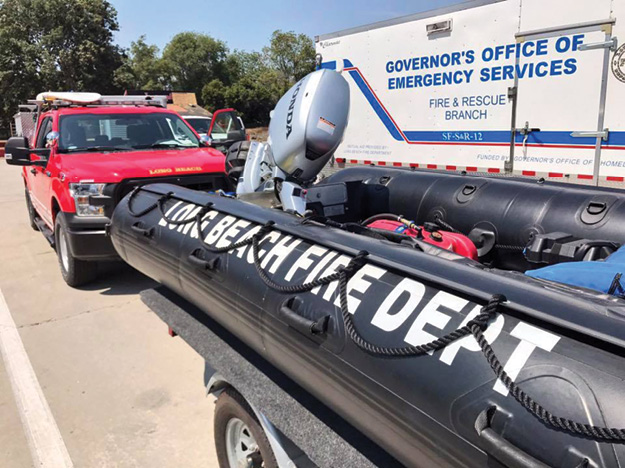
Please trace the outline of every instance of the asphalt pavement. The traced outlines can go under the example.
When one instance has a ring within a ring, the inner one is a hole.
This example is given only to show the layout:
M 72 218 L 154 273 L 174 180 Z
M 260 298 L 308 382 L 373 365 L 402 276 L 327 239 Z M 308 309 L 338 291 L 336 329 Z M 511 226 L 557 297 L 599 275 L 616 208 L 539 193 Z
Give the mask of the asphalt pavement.
M 204 365 L 202 358 L 180 339 L 168 337 L 166 325 L 140 301 L 139 292 L 156 284 L 125 264 L 110 263 L 102 267 L 97 282 L 79 289 L 70 288 L 62 280 L 55 253 L 43 236 L 29 227 L 24 197 L 24 190 L 19 168 L 8 166 L 0 157 L 0 293 L 4 297 L 27 358 L 34 372 L 34 382 L 15 380 L 27 366 L 8 351 L 0 361 L 0 465 L 6 468 L 34 466 L 33 461 L 46 456 L 46 447 L 32 447 L 32 421 L 37 421 L 38 414 L 21 395 L 26 385 L 38 385 L 60 434 L 59 444 L 64 445 L 74 467 L 217 467 L 212 429 L 214 398 L 205 396 L 202 380 Z

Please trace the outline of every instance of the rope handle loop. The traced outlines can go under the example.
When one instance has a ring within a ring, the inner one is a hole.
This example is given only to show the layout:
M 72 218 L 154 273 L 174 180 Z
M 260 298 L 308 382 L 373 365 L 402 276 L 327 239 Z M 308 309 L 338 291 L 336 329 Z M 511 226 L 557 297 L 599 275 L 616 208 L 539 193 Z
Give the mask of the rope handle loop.
M 174 192 L 168 192 L 157 199 L 157 201 L 153 203 L 144 209 L 136 213 L 132 208 L 132 203 L 135 197 L 143 187 L 137 185 L 131 192 L 128 201 L 128 212 L 134 217 L 140 217 L 150 212 L 158 207 L 165 218 L 163 210 L 163 206 L 164 202 L 171 198 L 174 194 Z
M 477 316 L 466 324 L 467 327 L 472 330 L 475 325 L 480 331 L 485 331 L 490 321 L 496 317 L 499 306 L 507 301 L 506 295 L 496 294 L 490 297 L 488 302 L 481 310 Z
M 347 266 L 339 268 L 339 273 L 343 273 L 348 275 L 350 277 L 360 270 L 366 263 L 366 259 L 370 253 L 365 250 L 361 250 L 358 254 L 351 259 Z

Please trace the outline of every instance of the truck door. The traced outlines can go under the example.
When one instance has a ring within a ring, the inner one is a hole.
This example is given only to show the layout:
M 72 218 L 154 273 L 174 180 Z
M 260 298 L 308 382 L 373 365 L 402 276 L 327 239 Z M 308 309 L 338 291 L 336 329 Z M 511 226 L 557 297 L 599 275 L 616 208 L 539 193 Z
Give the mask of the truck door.
M 222 144 L 227 145 L 232 144 L 233 142 L 245 140 L 246 136 L 242 120 L 237 115 L 236 110 L 228 108 L 230 109 L 221 109 L 214 112 L 208 134 L 213 140 L 216 145 Z
M 49 197 L 49 191 L 51 184 L 51 179 L 47 167 L 35 166 L 30 166 L 27 173 L 31 195 L 31 199 L 36 210 L 42 218 L 48 225 L 53 226 L 50 202 Z M 33 143 L 33 148 L 46 148 L 46 135 L 52 131 L 53 125 L 52 116 L 48 116 L 43 118 L 40 124 Z M 39 157 L 33 154 L 30 159 L 34 159 Z
M 604 117 L 610 49 L 615 43 L 612 37 L 612 20 L 605 20 L 517 33 L 515 76 L 515 86 L 512 90 L 516 104 L 516 113 L 513 109 L 512 129 L 515 141 L 511 145 L 512 165 L 507 168 L 524 175 L 558 178 L 578 183 L 598 184 L 602 141 L 608 137 L 604 127 Z

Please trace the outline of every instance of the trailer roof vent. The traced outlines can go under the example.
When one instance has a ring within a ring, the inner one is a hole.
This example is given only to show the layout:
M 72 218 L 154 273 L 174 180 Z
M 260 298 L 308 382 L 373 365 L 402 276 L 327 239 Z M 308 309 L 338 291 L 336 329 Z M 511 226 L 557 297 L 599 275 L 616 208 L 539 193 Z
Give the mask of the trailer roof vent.
M 452 32 L 452 19 L 448 20 L 442 21 L 426 25 L 426 31 L 428 36 L 444 32 Z

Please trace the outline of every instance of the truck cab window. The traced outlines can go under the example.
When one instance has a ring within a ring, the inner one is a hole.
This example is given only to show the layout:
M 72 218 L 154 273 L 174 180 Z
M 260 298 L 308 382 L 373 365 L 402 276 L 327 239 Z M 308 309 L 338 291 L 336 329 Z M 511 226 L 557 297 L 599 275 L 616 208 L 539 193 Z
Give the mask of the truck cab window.
M 37 135 L 35 144 L 35 148 L 44 148 L 46 141 L 46 135 L 52 131 L 52 118 L 47 116 L 41 124 Z
M 195 129 L 197 133 L 202 134 L 207 134 L 210 127 L 211 119 L 205 117 L 191 118 L 187 117 L 186 119 L 187 123 Z
M 180 119 L 170 120 L 174 138 L 178 141 L 185 142 L 189 142 L 191 133 L 188 127 L 183 120 Z

